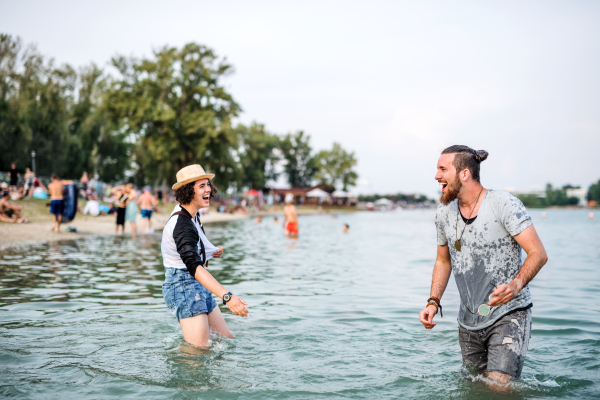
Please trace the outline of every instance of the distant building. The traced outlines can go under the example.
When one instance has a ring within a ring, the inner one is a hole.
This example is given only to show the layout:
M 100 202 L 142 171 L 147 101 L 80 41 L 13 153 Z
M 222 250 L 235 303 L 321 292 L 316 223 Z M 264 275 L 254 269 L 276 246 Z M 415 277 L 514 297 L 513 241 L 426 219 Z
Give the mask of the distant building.
M 567 197 L 577 197 L 578 199 L 578 206 L 586 206 L 587 204 L 586 198 L 587 196 L 587 190 L 579 188 L 574 188 L 576 189 L 567 189 L 566 192 Z

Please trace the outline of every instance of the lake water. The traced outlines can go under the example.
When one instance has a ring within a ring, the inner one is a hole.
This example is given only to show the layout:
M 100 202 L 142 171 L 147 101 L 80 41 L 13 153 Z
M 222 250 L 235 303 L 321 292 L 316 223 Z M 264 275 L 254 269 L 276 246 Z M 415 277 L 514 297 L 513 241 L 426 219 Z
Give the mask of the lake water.
M 283 399 L 422 398 L 490 399 L 495 398 L 600 398 L 600 220 L 588 221 L 586 211 L 549 210 L 544 220 L 538 210 L 530 212 L 551 259 L 531 285 L 534 304 L 532 337 L 521 381 L 510 395 L 496 394 L 462 368 L 456 321 L 459 297 L 452 277 L 443 300 L 444 316 L 433 331 L 425 331 L 417 317 L 428 296 L 436 247 L 433 209 L 393 213 L 357 213 L 334 218 L 325 215 L 300 217 L 300 239 L 284 238 L 281 227 L 268 216 L 257 226 L 252 219 L 206 226 L 209 239 L 225 248 L 225 259 L 211 263 L 210 272 L 231 291 L 249 302 L 250 317 L 242 319 L 221 308 L 236 339 L 213 338 L 209 350 L 200 350 L 184 343 L 177 321 L 164 305 L 160 288 L 164 278 L 160 252 L 160 234 L 134 240 L 100 237 L 8 249 L 0 252 L 0 397 L 80 399 L 114 397 L 127 398 Z M 342 223 L 351 225 L 350 234 L 341 234 Z

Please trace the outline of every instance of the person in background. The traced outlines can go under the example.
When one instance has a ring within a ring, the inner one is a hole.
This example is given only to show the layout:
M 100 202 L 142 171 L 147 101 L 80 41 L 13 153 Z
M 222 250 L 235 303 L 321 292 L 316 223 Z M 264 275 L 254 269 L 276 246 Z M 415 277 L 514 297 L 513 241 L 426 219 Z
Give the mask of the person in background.
M 50 211 L 53 217 L 53 224 L 51 230 L 52 231 L 56 230 L 56 233 L 59 233 L 60 229 L 60 225 L 62 221 L 62 216 L 64 207 L 63 196 L 63 186 L 71 184 L 74 182 L 71 180 L 60 180 L 57 174 L 52 174 L 51 178 L 52 182 L 48 185 L 48 189 L 50 193 L 51 200 Z
M 24 177 L 24 186 L 25 194 L 27 197 L 31 198 L 33 194 L 35 174 L 28 168 L 26 168 L 26 171 Z
M 87 214 L 88 213 L 92 216 L 98 216 L 100 213 L 100 206 L 96 196 L 94 194 L 90 195 L 86 204 L 83 210 L 83 214 Z
M 83 174 L 81 178 L 80 179 L 81 185 L 82 183 L 82 188 L 85 198 L 88 199 L 88 191 L 87 193 L 89 178 L 87 172 L 83 172 Z
M 349 233 L 350 228 L 348 224 L 344 224 L 342 230 L 343 233 Z
M 16 164 L 17 163 L 13 162 L 9 171 L 9 176 L 10 180 L 9 187 L 9 191 L 17 191 L 18 189 L 18 179 L 20 175 L 16 168 Z
M 159 188 L 156 193 L 158 201 L 158 205 L 162 206 L 163 204 L 163 192 L 161 188 Z
M 156 198 L 152 195 L 150 186 L 145 186 L 143 192 L 138 199 L 137 202 L 140 207 L 141 211 L 141 216 L 144 222 L 142 229 L 144 233 L 153 233 L 151 221 L 152 214 L 154 210 L 157 206 L 157 202 Z
M 2 196 L 0 200 L 0 221 L 4 222 L 13 223 L 24 223 L 28 222 L 27 219 L 23 218 L 21 214 L 22 206 L 13 203 L 9 201 L 10 195 L 9 191 L 3 191 Z
M 258 216 L 255 221 L 256 224 L 260 224 L 262 221 L 262 216 Z
M 278 223 L 278 219 L 276 215 L 274 218 L 274 223 Z
M 111 195 L 114 195 L 115 199 L 116 211 L 116 227 L 115 236 L 118 237 L 119 226 L 121 226 L 122 234 L 121 236 L 124 237 L 125 225 L 125 216 L 127 203 L 129 196 L 126 186 L 120 185 L 111 189 Z
M 286 204 L 284 208 L 284 220 L 283 222 L 286 236 L 294 237 L 298 236 L 297 211 L 295 207 L 292 203 L 293 199 L 293 195 L 290 193 L 288 193 L 285 198 Z
M 137 235 L 137 230 L 136 219 L 138 210 L 136 201 L 137 193 L 132 183 L 126 184 L 126 189 L 129 196 L 127 200 L 125 218 L 126 221 L 130 222 L 132 230 L 132 238 L 135 238 Z

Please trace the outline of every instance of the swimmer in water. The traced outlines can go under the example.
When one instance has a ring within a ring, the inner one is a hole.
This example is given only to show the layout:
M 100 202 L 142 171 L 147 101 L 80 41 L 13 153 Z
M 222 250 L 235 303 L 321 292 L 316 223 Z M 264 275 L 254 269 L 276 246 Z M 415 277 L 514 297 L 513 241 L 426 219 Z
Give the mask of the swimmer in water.
M 53 174 L 51 178 L 52 182 L 48 185 L 48 189 L 50 193 L 51 200 L 50 211 L 53 217 L 53 224 L 51 230 L 52 231 L 56 230 L 57 233 L 59 233 L 60 225 L 62 221 L 62 216 L 64 207 L 63 196 L 63 186 L 71 184 L 74 182 L 71 180 L 60 180 L 57 174 Z
M 142 227 L 142 233 L 153 233 L 152 228 L 151 219 L 153 211 L 157 208 L 157 199 L 152 195 L 150 186 L 145 186 L 144 191 L 137 200 L 137 202 L 141 209 L 141 215 L 142 219 L 145 223 L 146 227 Z
M 260 224 L 262 220 L 262 216 L 258 216 L 255 221 L 256 224 Z
M 286 204 L 284 208 L 284 218 L 283 225 L 284 223 L 285 234 L 290 237 L 298 237 L 297 210 L 292 203 L 293 199 L 293 194 L 288 193 L 285 198 Z
M 344 224 L 342 230 L 343 233 L 349 233 L 349 230 L 350 228 L 348 224 Z
M 278 223 L 278 218 L 276 217 L 274 217 L 274 223 Z

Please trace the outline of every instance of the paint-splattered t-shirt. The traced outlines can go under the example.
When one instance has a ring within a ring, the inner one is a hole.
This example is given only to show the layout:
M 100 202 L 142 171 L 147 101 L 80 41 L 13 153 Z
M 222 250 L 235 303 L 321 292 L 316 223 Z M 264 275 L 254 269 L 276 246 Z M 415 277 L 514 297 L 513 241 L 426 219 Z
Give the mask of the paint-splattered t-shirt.
M 531 219 L 521 201 L 509 193 L 495 190 L 487 190 L 476 220 L 467 226 L 461 239 L 461 252 L 457 251 L 454 245 L 457 238 L 456 229 L 457 225 L 458 201 L 456 200 L 447 205 L 439 205 L 436 215 L 437 241 L 438 245 L 448 245 L 451 257 L 452 269 L 461 299 L 458 321 L 460 325 L 469 330 L 478 330 L 487 327 L 512 310 L 527 306 L 532 302 L 529 287 L 525 286 L 513 300 L 498 307 L 493 307 L 487 316 L 480 316 L 477 311 L 480 305 L 489 302 L 488 297 L 497 285 L 509 283 L 517 274 L 523 262 L 521 248 L 513 237 L 532 225 Z M 465 224 L 459 214 L 458 219 L 458 238 Z

